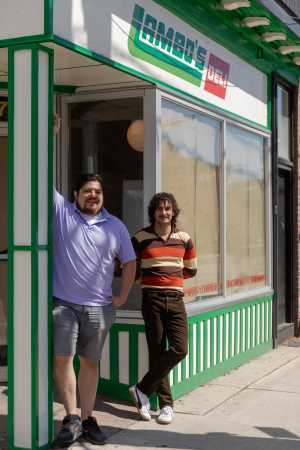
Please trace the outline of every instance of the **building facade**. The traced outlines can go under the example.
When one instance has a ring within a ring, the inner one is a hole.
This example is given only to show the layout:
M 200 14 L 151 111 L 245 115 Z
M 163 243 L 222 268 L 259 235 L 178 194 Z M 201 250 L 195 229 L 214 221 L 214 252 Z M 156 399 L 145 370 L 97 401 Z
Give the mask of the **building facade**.
M 52 438 L 51 286 L 52 272 L 52 184 L 71 200 L 74 182 L 80 173 L 100 172 L 104 178 L 106 207 L 125 222 L 131 234 L 147 223 L 147 205 L 154 192 L 171 191 L 181 207 L 180 223 L 193 237 L 198 253 L 198 275 L 184 286 L 189 326 L 189 354 L 170 375 L 174 398 L 270 349 L 284 339 L 297 333 L 299 326 L 299 233 L 298 89 L 300 48 L 298 34 L 287 26 L 286 15 L 291 14 L 279 3 L 261 1 L 197 0 L 193 2 L 162 0 L 115 0 L 96 2 L 89 0 L 30 0 L 21 6 L 17 0 L 3 0 L 0 7 L 0 209 L 0 308 L 2 360 L 8 343 L 9 421 L 9 449 L 48 448 Z M 99 391 L 123 399 L 128 399 L 128 387 L 144 374 L 148 366 L 148 355 L 140 309 L 140 288 L 135 284 L 124 308 L 120 310 L 106 342 L 100 366 Z M 62 125 L 59 135 L 53 136 L 53 111 L 61 115 Z

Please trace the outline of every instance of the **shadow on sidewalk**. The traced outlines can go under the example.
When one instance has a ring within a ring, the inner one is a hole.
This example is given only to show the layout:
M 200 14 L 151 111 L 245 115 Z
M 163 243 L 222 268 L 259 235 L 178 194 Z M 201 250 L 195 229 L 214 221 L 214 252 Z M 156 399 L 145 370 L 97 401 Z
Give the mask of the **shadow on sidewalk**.
M 270 428 L 266 429 L 257 427 L 262 431 L 264 431 L 270 436 L 265 438 L 261 437 L 241 436 L 223 432 L 219 432 L 199 434 L 182 433 L 164 430 L 134 430 L 130 429 L 116 434 L 110 427 L 102 427 L 107 436 L 111 436 L 106 444 L 114 446 L 138 448 L 138 449 L 151 447 L 158 448 L 165 448 L 195 450 L 284 450 L 299 450 L 300 446 L 300 437 L 294 435 L 287 430 L 280 428 Z

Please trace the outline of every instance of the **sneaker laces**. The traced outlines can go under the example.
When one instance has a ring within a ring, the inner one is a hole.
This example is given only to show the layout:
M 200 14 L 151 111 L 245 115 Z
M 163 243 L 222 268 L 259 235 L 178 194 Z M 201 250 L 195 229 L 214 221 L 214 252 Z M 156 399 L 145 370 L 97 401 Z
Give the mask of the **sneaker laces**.
M 171 406 L 167 405 L 163 407 L 160 411 L 160 415 L 172 416 L 173 414 L 173 410 Z

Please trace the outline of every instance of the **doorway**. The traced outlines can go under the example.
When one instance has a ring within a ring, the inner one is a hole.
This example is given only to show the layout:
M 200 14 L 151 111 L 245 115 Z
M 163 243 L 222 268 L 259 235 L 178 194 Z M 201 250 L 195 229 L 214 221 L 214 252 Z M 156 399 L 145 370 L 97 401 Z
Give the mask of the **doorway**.
M 273 249 L 274 259 L 274 286 L 275 296 L 273 320 L 273 335 L 274 345 L 278 345 L 287 338 L 294 336 L 296 315 L 293 288 L 295 280 L 295 267 L 296 263 L 295 252 L 295 237 L 293 233 L 293 223 L 295 215 L 293 186 L 294 172 L 293 124 L 294 88 L 279 76 L 274 76 L 273 83 L 273 175 L 274 235 L 274 245 Z
M 292 293 L 292 273 L 291 269 L 292 265 L 291 232 L 292 231 L 291 222 L 291 175 L 289 171 L 285 170 L 279 170 L 278 177 L 278 261 L 279 261 L 277 273 L 278 280 L 277 301 L 277 323 L 279 329 L 292 322 L 292 307 L 291 303 Z

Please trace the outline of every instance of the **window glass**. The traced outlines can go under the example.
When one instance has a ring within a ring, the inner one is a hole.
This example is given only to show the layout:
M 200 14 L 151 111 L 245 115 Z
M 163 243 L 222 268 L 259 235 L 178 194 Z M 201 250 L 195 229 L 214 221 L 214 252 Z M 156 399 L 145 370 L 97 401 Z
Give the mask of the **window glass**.
M 279 157 L 287 159 L 291 159 L 290 149 L 291 145 L 291 141 L 290 132 L 291 128 L 290 105 L 290 97 L 289 92 L 282 87 L 277 84 L 277 131 L 278 153 Z
M 173 193 L 178 202 L 181 212 L 179 218 L 179 227 L 190 234 L 196 246 L 198 261 L 198 275 L 193 279 L 186 281 L 185 286 L 186 299 L 191 300 L 196 297 L 206 297 L 215 295 L 220 292 L 220 254 L 219 221 L 220 202 L 219 183 L 220 122 L 210 118 L 169 101 L 163 99 L 162 108 L 162 190 Z
M 265 173 L 264 138 L 260 136 L 228 124 L 226 133 L 227 179 L 227 293 L 239 292 L 266 285 L 266 249 L 265 216 Z
M 120 218 L 126 225 L 131 236 L 143 226 L 143 130 L 141 122 L 143 118 L 143 100 L 139 98 L 126 98 L 69 104 L 70 138 L 70 197 L 77 178 L 83 173 L 98 173 L 102 175 L 104 186 L 104 205 L 110 213 Z M 129 309 L 140 309 L 140 288 L 135 285 L 124 308 Z M 116 277 L 113 288 L 117 293 L 120 286 L 120 277 Z

